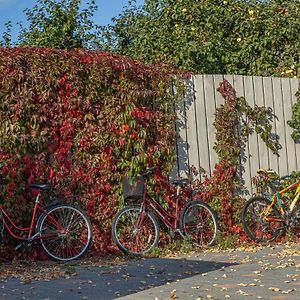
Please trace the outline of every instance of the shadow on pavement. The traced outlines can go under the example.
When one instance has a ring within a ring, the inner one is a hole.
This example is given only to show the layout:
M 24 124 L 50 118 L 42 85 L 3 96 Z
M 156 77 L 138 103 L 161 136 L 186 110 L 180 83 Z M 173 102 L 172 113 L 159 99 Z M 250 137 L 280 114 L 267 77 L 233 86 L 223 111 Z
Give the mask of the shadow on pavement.
M 131 261 L 127 264 L 108 267 L 84 267 L 80 266 L 76 267 L 77 275 L 67 278 L 54 279 L 50 281 L 33 281 L 25 284 L 16 279 L 7 280 L 1 283 L 0 299 L 40 299 L 62 299 L 67 300 L 72 299 L 86 299 L 109 300 L 128 295 L 154 287 L 160 286 L 177 280 L 181 280 L 195 275 L 217 270 L 232 265 L 236 263 L 180 259 L 158 258 L 156 259 L 146 259 Z

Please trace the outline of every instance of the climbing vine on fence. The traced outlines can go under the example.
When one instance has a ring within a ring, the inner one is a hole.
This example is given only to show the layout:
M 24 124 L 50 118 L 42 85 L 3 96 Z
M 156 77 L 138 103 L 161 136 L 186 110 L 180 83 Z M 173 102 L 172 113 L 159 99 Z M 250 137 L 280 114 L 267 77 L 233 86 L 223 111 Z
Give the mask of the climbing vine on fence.
M 293 129 L 292 136 L 292 137 L 296 143 L 300 143 L 300 89 L 296 94 L 297 99 L 295 103 L 292 108 L 292 119 L 288 121 L 288 125 Z
M 224 80 L 218 89 L 226 102 L 216 110 L 214 125 L 216 129 L 216 140 L 214 148 L 218 156 L 218 161 L 211 177 L 206 177 L 198 186 L 202 192 L 202 196 L 206 201 L 210 202 L 217 211 L 220 218 L 220 223 L 224 233 L 231 234 L 241 234 L 240 221 L 240 210 L 244 200 L 243 200 L 241 192 L 244 188 L 240 176 L 241 165 L 246 158 L 242 156 L 244 150 L 250 134 L 256 131 L 269 148 L 276 154 L 278 154 L 279 144 L 278 138 L 274 138 L 272 134 L 272 112 L 270 108 L 261 107 L 255 106 L 254 108 L 250 107 L 244 97 L 237 97 L 234 89 L 228 81 Z

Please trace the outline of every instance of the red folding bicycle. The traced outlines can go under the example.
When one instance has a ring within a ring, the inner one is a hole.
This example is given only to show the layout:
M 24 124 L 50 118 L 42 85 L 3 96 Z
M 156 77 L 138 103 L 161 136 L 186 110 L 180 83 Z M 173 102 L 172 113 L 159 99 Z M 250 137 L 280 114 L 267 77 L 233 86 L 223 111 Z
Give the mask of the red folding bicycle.
M 127 254 L 139 256 L 148 253 L 157 246 L 160 234 L 159 220 L 165 224 L 172 232 L 178 233 L 186 240 L 197 246 L 204 247 L 211 246 L 215 242 L 218 228 L 217 217 L 213 209 L 206 203 L 200 200 L 196 200 L 186 199 L 184 193 L 181 193 L 181 188 L 187 188 L 189 181 L 188 179 L 177 179 L 172 182 L 176 187 L 176 194 L 174 195 L 175 205 L 175 213 L 168 211 L 161 206 L 147 191 L 147 176 L 153 172 L 155 168 L 149 168 L 143 172 L 143 174 L 132 180 L 125 179 L 123 182 L 123 190 L 125 201 L 134 198 L 136 204 L 128 205 L 122 209 L 114 216 L 112 224 L 112 236 L 113 240 L 121 251 Z M 184 201 L 184 205 L 180 208 L 179 201 Z M 190 191 L 191 196 L 194 191 Z
M 20 241 L 16 248 L 16 250 L 22 247 L 28 247 L 34 244 L 39 243 L 47 256 L 51 259 L 57 261 L 65 262 L 77 259 L 87 252 L 92 243 L 92 226 L 89 218 L 83 210 L 73 205 L 60 203 L 50 205 L 44 208 L 40 204 L 42 192 L 50 189 L 50 184 L 32 184 L 28 187 L 37 191 L 31 217 L 31 221 L 29 227 L 18 227 L 9 216 L 0 204 L 0 235 L 3 240 L 4 230 L 12 237 Z

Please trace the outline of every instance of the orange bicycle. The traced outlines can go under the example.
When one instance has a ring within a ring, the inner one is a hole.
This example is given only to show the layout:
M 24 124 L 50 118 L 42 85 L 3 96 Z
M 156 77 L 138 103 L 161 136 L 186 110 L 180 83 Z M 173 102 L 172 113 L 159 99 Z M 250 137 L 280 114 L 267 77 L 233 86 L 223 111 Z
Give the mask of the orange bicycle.
M 300 225 L 300 180 L 299 180 L 280 190 L 279 185 L 290 176 L 284 176 L 269 184 L 271 191 L 269 197 L 259 196 L 249 199 L 245 204 L 242 211 L 242 224 L 245 232 L 251 240 L 258 242 L 267 242 L 275 239 L 288 228 L 293 228 Z M 258 171 L 258 175 L 269 176 L 274 175 L 275 171 L 262 169 Z M 294 191 L 292 199 L 289 197 L 284 197 L 292 191 Z
M 3 239 L 5 229 L 10 236 L 20 241 L 14 250 L 17 250 L 22 247 L 29 247 L 37 243 L 41 245 L 46 255 L 52 260 L 64 262 L 70 261 L 78 258 L 85 254 L 91 245 L 92 241 L 92 226 L 89 218 L 83 210 L 73 205 L 56 202 L 44 208 L 40 204 L 41 192 L 50 189 L 50 184 L 31 184 L 28 188 L 35 189 L 37 193 L 32 213 L 30 225 L 27 227 L 20 227 L 16 225 L 6 212 L 1 204 L 0 207 L 0 239 Z

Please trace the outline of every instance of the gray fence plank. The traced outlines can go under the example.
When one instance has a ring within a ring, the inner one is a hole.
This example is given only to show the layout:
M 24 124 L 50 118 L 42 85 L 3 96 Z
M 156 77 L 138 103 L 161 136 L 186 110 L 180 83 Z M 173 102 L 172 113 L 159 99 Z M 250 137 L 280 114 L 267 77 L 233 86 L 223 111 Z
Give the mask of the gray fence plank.
M 248 144 L 249 146 L 249 157 L 248 157 L 250 165 L 249 174 L 250 172 L 250 178 L 251 178 L 256 175 L 257 171 L 260 167 L 259 162 L 259 150 L 257 142 L 258 142 L 257 135 L 253 134 L 249 136 Z M 244 77 L 245 96 L 246 100 L 252 108 L 255 104 L 255 97 L 254 84 L 253 77 Z M 252 192 L 253 188 L 252 184 L 250 181 L 249 186 L 249 187 Z
M 261 139 L 259 135 L 255 135 L 257 136 L 258 156 L 258 162 L 259 168 L 263 168 L 267 169 L 269 165 L 269 159 L 267 146 L 265 144 Z M 255 104 L 260 107 L 264 107 L 265 105 L 264 93 L 263 86 L 263 82 L 262 77 L 258 77 L 257 76 L 253 77 L 254 84 Z
M 264 77 L 263 80 L 264 98 L 265 102 L 265 106 L 271 108 L 274 116 L 273 118 L 272 127 L 273 125 L 273 130 L 272 134 L 274 138 L 271 136 L 274 140 L 277 136 L 276 127 L 276 117 L 274 114 L 275 107 L 274 106 L 274 98 L 273 93 L 272 78 L 270 77 Z M 268 168 L 273 170 L 277 172 L 278 174 L 279 170 L 278 157 L 275 153 L 274 155 L 272 150 L 268 149 L 268 158 L 269 156 Z
M 299 89 L 300 91 L 300 86 L 299 84 L 300 80 L 298 79 L 293 78 L 290 82 L 291 82 L 291 90 L 292 98 L 291 96 L 292 101 L 292 105 L 294 105 L 295 104 L 297 100 L 296 93 Z M 296 143 L 298 144 L 295 144 L 296 162 L 297 166 L 296 170 L 299 171 L 300 171 L 300 143 Z
M 197 132 L 198 124 L 198 119 L 196 115 L 196 110 L 195 95 L 193 78 L 186 82 L 185 104 L 186 114 L 187 133 L 188 149 L 187 148 L 188 156 L 188 163 L 186 170 L 188 171 L 187 175 L 188 175 L 190 166 L 195 166 L 198 170 L 200 166 L 199 148 L 199 144 Z
M 208 143 L 208 124 L 211 120 L 211 117 L 207 115 L 205 101 L 204 86 L 203 75 L 199 75 L 194 77 L 195 97 L 195 109 L 198 122 L 197 121 L 198 126 L 197 131 L 197 138 L 199 142 L 199 150 L 200 166 L 210 174 L 211 167 L 210 162 L 210 151 Z
M 284 98 L 283 100 L 282 86 L 282 82 L 281 78 L 273 78 L 273 83 L 274 97 L 276 105 L 275 109 L 275 113 L 278 118 L 277 134 L 279 135 L 280 139 L 280 143 L 282 147 L 280 151 L 279 164 L 279 172 L 283 175 L 288 174 L 287 152 L 287 148 L 286 133 L 285 127 L 286 125 L 284 121 L 284 108 L 283 104 Z
M 288 126 L 287 121 L 291 119 L 292 115 L 292 94 L 290 80 L 282 80 L 283 103 L 284 111 L 284 124 L 286 140 L 287 150 L 287 158 L 288 174 L 297 169 L 297 165 L 295 147 L 291 137 L 292 129 Z
M 207 127 L 209 152 L 210 168 L 209 173 L 212 174 L 212 172 L 217 161 L 217 156 L 213 148 L 215 144 L 215 129 L 213 125 L 212 118 L 214 115 L 216 108 L 215 91 L 214 80 L 212 75 L 205 75 L 203 76 L 204 84 L 204 94 L 207 101 L 205 101 L 206 111 L 208 119 Z
M 250 168 L 249 153 L 249 146 L 248 142 L 245 146 L 245 149 L 242 150 L 240 161 L 241 163 L 241 167 L 239 171 L 239 177 L 243 179 L 244 183 L 245 184 L 249 185 L 250 182 L 251 184 Z M 244 78 L 244 76 L 239 76 L 235 75 L 234 77 L 233 75 L 233 81 L 234 87 L 236 91 L 236 96 L 239 97 L 245 97 Z
M 177 160 L 177 165 L 175 169 L 174 168 L 171 174 L 171 177 L 175 177 L 179 176 L 182 172 L 186 172 L 186 171 L 188 164 L 188 155 L 187 128 L 186 115 L 185 102 L 186 100 L 184 96 L 182 100 L 182 101 L 179 102 L 176 107 L 177 119 L 175 123 L 175 126 L 177 134 L 176 148 Z
M 216 90 L 220 87 L 220 82 L 221 84 L 224 80 L 224 76 L 222 75 L 214 75 L 213 77 L 214 81 L 215 93 L 215 98 L 216 108 L 220 107 L 223 103 L 224 105 L 224 99 L 220 93 Z

